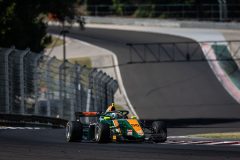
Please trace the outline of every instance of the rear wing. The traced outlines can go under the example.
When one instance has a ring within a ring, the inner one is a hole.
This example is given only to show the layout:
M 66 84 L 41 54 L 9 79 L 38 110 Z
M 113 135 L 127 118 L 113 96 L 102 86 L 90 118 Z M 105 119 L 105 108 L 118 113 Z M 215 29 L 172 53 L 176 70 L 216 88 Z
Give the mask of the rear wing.
M 101 113 L 99 112 L 75 112 L 75 116 L 76 118 L 83 117 L 97 117 L 101 115 Z

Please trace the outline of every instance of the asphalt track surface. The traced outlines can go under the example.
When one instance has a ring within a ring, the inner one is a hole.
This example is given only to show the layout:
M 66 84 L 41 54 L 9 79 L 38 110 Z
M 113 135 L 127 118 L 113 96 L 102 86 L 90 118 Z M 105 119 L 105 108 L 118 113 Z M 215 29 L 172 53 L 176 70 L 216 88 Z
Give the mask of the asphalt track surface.
M 94 159 L 103 160 L 151 160 L 187 160 L 187 159 L 192 160 L 239 160 L 240 154 L 240 147 L 232 147 L 216 146 L 218 147 L 208 146 L 175 145 L 161 144 L 118 144 L 112 143 L 106 144 L 86 143 L 69 143 L 65 142 L 64 131 L 63 129 L 44 129 L 40 130 L 0 130 L 0 160 L 64 160 L 81 159 L 90 160 Z

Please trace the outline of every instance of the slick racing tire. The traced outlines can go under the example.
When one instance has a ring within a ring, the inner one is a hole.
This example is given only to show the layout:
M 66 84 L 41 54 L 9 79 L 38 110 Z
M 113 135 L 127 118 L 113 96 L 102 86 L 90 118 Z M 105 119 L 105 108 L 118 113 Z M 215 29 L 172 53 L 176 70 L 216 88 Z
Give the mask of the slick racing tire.
M 104 124 L 100 123 L 96 125 L 95 130 L 95 138 L 96 142 L 101 143 L 106 143 L 110 142 L 110 128 L 108 124 Z
M 165 123 L 161 121 L 154 121 L 152 124 L 153 132 L 154 132 L 151 137 L 153 142 L 158 143 L 162 143 L 166 141 L 167 139 L 167 127 Z
M 66 138 L 68 142 L 74 142 L 78 141 L 78 142 L 82 140 L 83 131 L 83 127 L 81 123 L 82 122 L 74 121 L 69 121 L 66 126 Z

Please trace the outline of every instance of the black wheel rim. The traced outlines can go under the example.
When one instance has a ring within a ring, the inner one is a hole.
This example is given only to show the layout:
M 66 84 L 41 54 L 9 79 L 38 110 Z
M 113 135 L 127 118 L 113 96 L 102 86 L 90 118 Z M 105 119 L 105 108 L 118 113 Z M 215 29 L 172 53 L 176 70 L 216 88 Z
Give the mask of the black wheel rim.
M 71 130 L 69 123 L 66 128 L 66 137 L 68 141 L 70 138 L 70 128 Z
M 97 127 L 96 125 L 95 136 L 96 141 L 99 141 L 100 137 L 99 130 L 100 130 L 98 125 Z

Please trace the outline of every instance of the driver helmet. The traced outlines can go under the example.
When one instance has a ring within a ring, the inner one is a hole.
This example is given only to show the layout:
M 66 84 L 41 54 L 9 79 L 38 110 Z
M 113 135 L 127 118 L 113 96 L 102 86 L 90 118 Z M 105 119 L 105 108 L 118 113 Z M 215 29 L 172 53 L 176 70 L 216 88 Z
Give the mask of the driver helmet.
M 113 112 L 109 115 L 114 119 L 116 119 L 118 117 L 117 114 L 118 113 Z
M 114 103 L 112 103 L 108 108 L 106 112 L 113 111 L 117 110 L 116 109 Z

